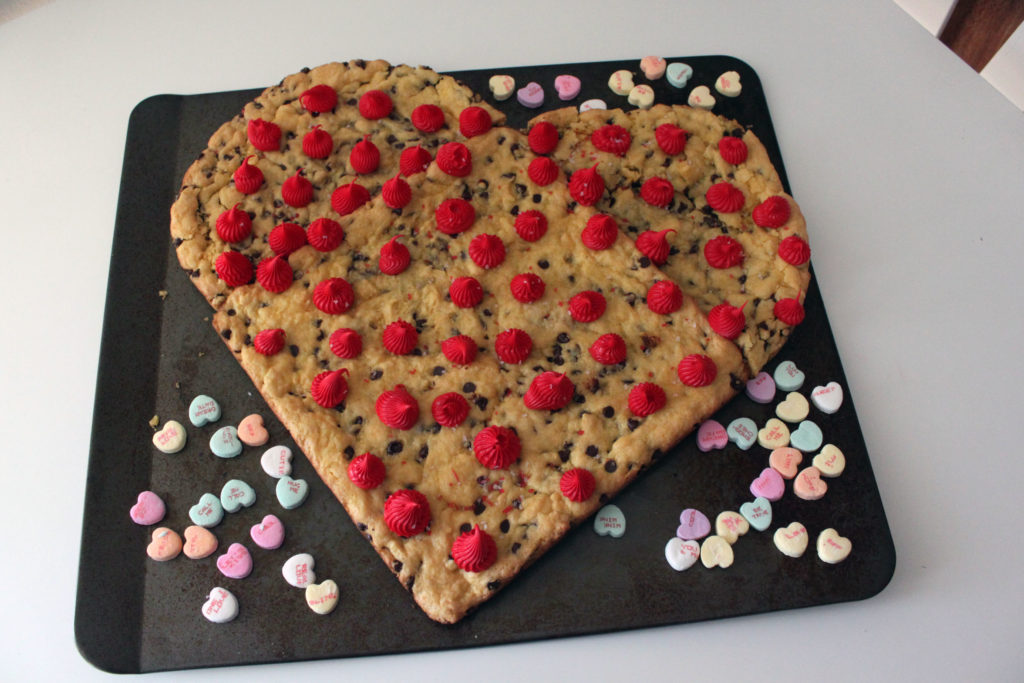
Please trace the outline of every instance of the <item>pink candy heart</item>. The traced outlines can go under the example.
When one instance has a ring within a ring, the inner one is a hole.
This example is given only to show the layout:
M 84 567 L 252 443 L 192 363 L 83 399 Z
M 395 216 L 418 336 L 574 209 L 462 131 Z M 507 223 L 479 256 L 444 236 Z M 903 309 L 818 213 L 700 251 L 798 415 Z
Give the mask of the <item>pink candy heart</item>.
M 137 498 L 137 503 L 130 510 L 130 517 L 135 523 L 146 526 L 154 524 L 162 520 L 166 512 L 166 508 L 164 503 L 161 498 L 151 491 L 142 491 Z
M 285 533 L 284 526 L 280 519 L 272 514 L 267 514 L 261 522 L 251 527 L 250 534 L 254 542 L 260 547 L 268 550 L 272 550 L 278 548 L 283 544 Z
M 531 82 L 517 91 L 517 99 L 520 104 L 529 108 L 538 108 L 544 103 L 544 92 L 542 86 L 535 82 Z
M 699 426 L 697 434 L 697 444 L 699 449 L 703 452 L 707 452 L 713 449 L 723 449 L 728 443 L 728 435 L 726 429 L 718 422 L 714 420 L 706 420 Z
M 711 526 L 709 519 L 697 509 L 685 509 L 680 516 L 680 525 L 677 529 L 677 535 L 680 539 L 687 540 L 699 540 L 710 534 Z
M 581 89 L 581 82 L 579 78 L 571 75 L 564 74 L 556 77 L 554 81 L 554 87 L 560 99 L 566 101 L 574 99 L 579 93 Z
M 762 470 L 761 475 L 750 484 L 750 491 L 755 497 L 760 496 L 772 502 L 778 501 L 783 495 L 785 488 L 784 480 L 780 474 L 774 469 L 769 467 Z
M 746 387 L 746 393 L 749 398 L 754 401 L 763 404 L 770 403 L 774 398 L 776 391 L 776 386 L 773 378 L 767 372 L 760 372 L 757 376 L 747 382 Z
M 241 544 L 237 543 L 233 543 L 229 547 L 226 553 L 218 557 L 216 563 L 217 567 L 227 578 L 240 579 L 247 577 L 251 572 L 253 567 L 253 563 L 251 555 L 247 548 Z

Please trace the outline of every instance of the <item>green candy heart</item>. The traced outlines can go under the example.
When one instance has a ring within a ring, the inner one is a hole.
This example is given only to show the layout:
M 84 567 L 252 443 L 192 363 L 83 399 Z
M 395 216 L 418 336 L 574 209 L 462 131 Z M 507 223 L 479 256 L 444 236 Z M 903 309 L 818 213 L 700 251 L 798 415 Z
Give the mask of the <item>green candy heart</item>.
M 276 496 L 280 504 L 286 509 L 293 509 L 301 505 L 305 500 L 308 495 L 309 489 L 308 483 L 302 479 L 293 479 L 288 476 L 282 476 L 278 481 L 276 487 Z
M 256 494 L 252 487 L 242 480 L 232 479 L 225 484 L 220 494 L 220 502 L 225 511 L 230 513 L 234 513 L 242 507 L 251 507 L 255 502 L 256 498 Z
M 210 449 L 217 457 L 224 458 L 233 458 L 239 455 L 242 450 L 242 444 L 238 437 L 237 430 L 234 426 L 226 426 L 216 431 L 210 440 Z
M 823 436 L 821 429 L 813 422 L 809 420 L 805 420 L 799 424 L 798 430 L 792 432 L 790 436 L 790 445 L 803 452 L 807 453 L 815 451 L 822 446 Z

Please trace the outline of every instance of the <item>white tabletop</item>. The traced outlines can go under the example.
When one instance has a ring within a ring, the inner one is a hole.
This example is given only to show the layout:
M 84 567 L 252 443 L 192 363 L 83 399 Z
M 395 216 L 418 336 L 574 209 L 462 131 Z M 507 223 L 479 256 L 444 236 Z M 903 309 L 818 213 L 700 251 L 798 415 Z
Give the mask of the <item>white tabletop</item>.
M 900 677 L 905 680 L 1019 680 L 1024 674 L 1019 618 L 1024 611 L 1024 546 L 1018 536 L 1024 471 L 1016 393 L 1024 386 L 1019 350 L 1024 324 L 1017 281 L 1024 244 L 1020 206 L 1024 185 L 1024 122 L 1020 112 L 889 0 L 834 3 L 647 2 L 641 10 L 620 2 L 517 2 L 492 11 L 492 3 L 428 2 L 413 10 L 381 2 L 69 2 L 15 2 L 14 18 L 0 24 L 0 188 L 5 279 L 1 336 L 4 489 L 1 520 L 0 678 L 87 680 L 107 677 L 78 656 L 72 626 L 91 415 L 111 242 L 128 117 L 134 105 L 151 94 L 208 92 L 265 86 L 300 68 L 334 60 L 379 57 L 443 70 L 691 54 L 734 54 L 755 67 L 764 85 L 794 194 L 808 217 L 815 269 L 861 422 L 897 548 L 896 576 L 880 595 L 862 602 L 624 633 L 456 651 L 218 670 L 223 680 L 272 680 L 289 677 L 445 679 L 456 676 L 538 680 L 707 679 L 787 680 L 813 674 L 837 681 Z M 211 672 L 155 674 L 154 680 L 198 680 Z

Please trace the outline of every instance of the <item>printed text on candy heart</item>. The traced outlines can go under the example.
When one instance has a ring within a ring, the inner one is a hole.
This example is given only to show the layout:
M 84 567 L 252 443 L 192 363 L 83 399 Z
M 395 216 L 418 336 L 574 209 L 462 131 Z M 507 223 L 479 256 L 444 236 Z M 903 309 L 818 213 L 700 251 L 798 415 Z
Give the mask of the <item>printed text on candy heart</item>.
M 745 425 L 738 424 L 733 426 L 733 430 L 741 437 L 745 439 L 753 439 L 754 435 L 752 431 L 748 429 Z
M 337 592 L 331 592 L 325 595 L 307 600 L 307 603 L 312 606 L 322 604 L 330 600 L 336 600 L 338 596 Z
M 599 523 L 605 528 L 613 529 L 622 528 L 622 523 L 613 517 L 608 517 L 602 516 L 598 518 Z

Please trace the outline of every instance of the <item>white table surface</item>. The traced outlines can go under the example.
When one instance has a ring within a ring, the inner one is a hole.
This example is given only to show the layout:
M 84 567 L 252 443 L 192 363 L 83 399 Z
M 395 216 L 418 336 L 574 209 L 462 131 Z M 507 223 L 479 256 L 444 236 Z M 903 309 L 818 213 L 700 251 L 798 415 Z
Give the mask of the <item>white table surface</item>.
M 1018 393 L 1024 386 L 1019 344 L 1024 335 L 1019 266 L 1024 247 L 1024 121 L 1020 112 L 889 0 L 823 3 L 647 2 L 640 11 L 620 2 L 518 2 L 515 11 L 436 0 L 413 10 L 379 2 L 21 2 L 22 14 L 0 25 L 0 192 L 3 203 L 2 392 L 4 492 L 1 507 L 0 679 L 87 680 L 107 678 L 77 653 L 72 628 L 88 447 L 110 250 L 127 122 L 134 104 L 157 93 L 197 93 L 265 86 L 300 68 L 338 59 L 380 57 L 444 70 L 687 54 L 734 54 L 754 66 L 763 81 L 794 194 L 808 217 L 815 269 L 858 411 L 899 557 L 893 582 L 878 596 L 863 602 L 625 633 L 468 650 L 217 670 L 219 680 L 270 680 L 298 677 L 440 680 L 459 676 L 546 680 L 786 680 L 812 675 L 834 680 L 1019 680 L 1024 676 L 1021 506 L 1024 478 Z M 152 680 L 199 680 L 211 671 L 153 674 Z

